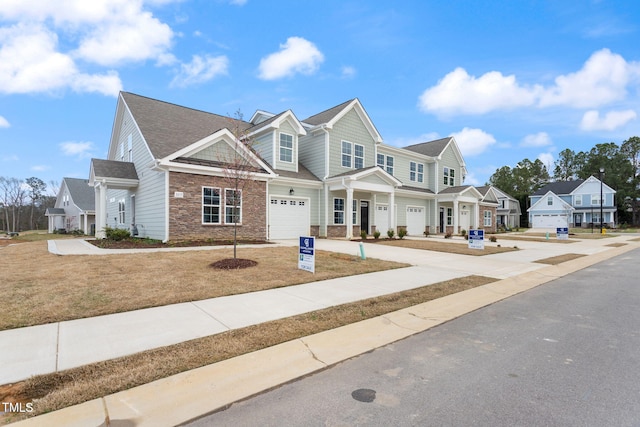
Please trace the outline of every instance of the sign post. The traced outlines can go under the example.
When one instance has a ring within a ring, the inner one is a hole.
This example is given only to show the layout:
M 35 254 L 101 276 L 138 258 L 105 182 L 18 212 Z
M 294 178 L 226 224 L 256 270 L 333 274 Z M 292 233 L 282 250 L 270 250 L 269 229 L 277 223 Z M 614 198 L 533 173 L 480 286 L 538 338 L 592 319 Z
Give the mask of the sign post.
M 299 236 L 299 247 L 298 268 L 310 272 L 315 273 L 315 238 L 313 237 Z
M 556 235 L 558 240 L 568 240 L 569 230 L 567 227 L 560 227 L 556 229 Z
M 484 250 L 484 230 L 469 230 L 468 239 L 468 248 L 473 249 L 479 249 Z

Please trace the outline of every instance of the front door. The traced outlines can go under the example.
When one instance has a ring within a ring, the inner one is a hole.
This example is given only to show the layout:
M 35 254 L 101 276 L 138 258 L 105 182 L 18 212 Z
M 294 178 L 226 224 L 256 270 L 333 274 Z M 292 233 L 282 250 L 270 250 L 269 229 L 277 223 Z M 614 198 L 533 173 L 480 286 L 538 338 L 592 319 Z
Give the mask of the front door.
M 575 214 L 574 217 L 574 223 L 576 227 L 581 227 L 582 218 L 582 214 Z
M 439 227 L 439 231 L 440 233 L 444 233 L 445 228 L 445 224 L 444 220 L 445 220 L 444 212 L 444 208 L 441 207 L 440 210 Z
M 360 217 L 361 231 L 365 231 L 368 235 L 369 233 L 369 226 L 368 221 L 369 217 L 368 208 L 368 201 L 361 201 L 360 204 Z

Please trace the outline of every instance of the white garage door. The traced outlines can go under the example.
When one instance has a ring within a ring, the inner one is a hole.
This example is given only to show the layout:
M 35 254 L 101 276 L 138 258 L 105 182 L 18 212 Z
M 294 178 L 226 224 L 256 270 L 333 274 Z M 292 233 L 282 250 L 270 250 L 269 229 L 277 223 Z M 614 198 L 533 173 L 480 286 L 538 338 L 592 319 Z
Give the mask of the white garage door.
M 568 227 L 568 224 L 566 215 L 533 215 L 533 219 L 532 224 L 533 228 L 549 228 Z
M 269 231 L 270 239 L 291 239 L 309 235 L 310 231 L 310 217 L 309 202 L 306 200 L 287 198 L 274 197 L 270 199 L 269 222 L 270 222 Z
M 407 234 L 411 236 L 422 236 L 425 230 L 425 208 L 421 207 L 406 207 Z
M 376 205 L 375 218 L 375 222 L 376 230 L 380 232 L 384 236 L 387 232 L 389 228 L 388 213 L 388 205 L 381 205 Z

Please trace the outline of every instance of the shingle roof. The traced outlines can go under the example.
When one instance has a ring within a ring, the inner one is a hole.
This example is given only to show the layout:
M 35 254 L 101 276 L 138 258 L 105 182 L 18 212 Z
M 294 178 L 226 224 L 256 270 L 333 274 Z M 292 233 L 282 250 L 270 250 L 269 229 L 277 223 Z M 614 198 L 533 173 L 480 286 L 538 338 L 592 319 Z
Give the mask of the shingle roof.
M 400 189 L 405 190 L 413 191 L 418 192 L 432 194 L 436 194 L 431 190 L 429 189 L 416 187 L 403 185 Z
M 75 205 L 83 211 L 95 210 L 95 193 L 93 188 L 88 185 L 88 179 L 67 178 L 63 178 L 63 180 Z
M 459 193 L 473 186 L 469 185 L 465 185 L 463 186 L 457 186 L 449 187 L 439 192 L 438 194 L 452 194 Z
M 403 148 L 417 153 L 432 157 L 436 157 L 440 155 L 450 141 L 452 137 L 447 137 L 436 140 L 425 142 L 404 147 Z
M 484 186 L 476 187 L 476 189 L 484 196 L 486 196 L 487 193 L 491 187 L 491 186 L 486 185 L 488 186 Z
M 540 195 L 541 196 L 545 194 L 550 191 L 557 195 L 565 195 L 569 194 L 582 184 L 586 180 L 580 179 L 582 180 L 564 181 L 552 182 L 542 187 L 533 193 L 534 196 Z
M 126 179 L 138 179 L 137 173 L 135 169 L 135 165 L 133 163 L 110 160 L 96 159 L 95 158 L 91 160 L 94 176 L 98 177 L 102 177 Z
M 329 122 L 345 108 L 348 104 L 352 102 L 355 98 L 354 98 L 334 107 L 314 115 L 302 121 L 303 122 L 314 126 Z
M 47 208 L 45 212 L 45 215 L 65 215 L 66 213 L 64 209 L 62 208 Z
M 273 171 L 283 177 L 294 178 L 315 181 L 320 181 L 320 179 L 316 176 L 304 166 L 300 163 L 298 163 L 298 172 L 289 171 L 277 169 Z
M 159 159 L 167 156 L 224 128 L 232 128 L 238 125 L 239 131 L 243 132 L 253 125 L 248 122 L 238 120 L 157 100 L 126 92 L 120 93 L 131 112 L 154 157 Z

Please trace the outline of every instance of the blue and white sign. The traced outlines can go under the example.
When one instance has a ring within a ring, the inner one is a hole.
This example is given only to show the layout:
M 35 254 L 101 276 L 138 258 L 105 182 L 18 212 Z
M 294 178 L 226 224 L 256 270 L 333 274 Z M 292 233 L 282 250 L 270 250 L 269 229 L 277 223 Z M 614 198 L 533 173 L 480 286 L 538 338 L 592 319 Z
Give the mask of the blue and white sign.
M 301 236 L 299 239 L 299 249 L 298 268 L 310 272 L 315 273 L 315 237 L 309 237 Z
M 557 228 L 556 231 L 556 235 L 558 240 L 568 240 L 569 231 L 570 230 L 566 227 L 562 228 Z
M 469 230 L 468 241 L 468 248 L 473 249 L 484 249 L 484 230 Z

